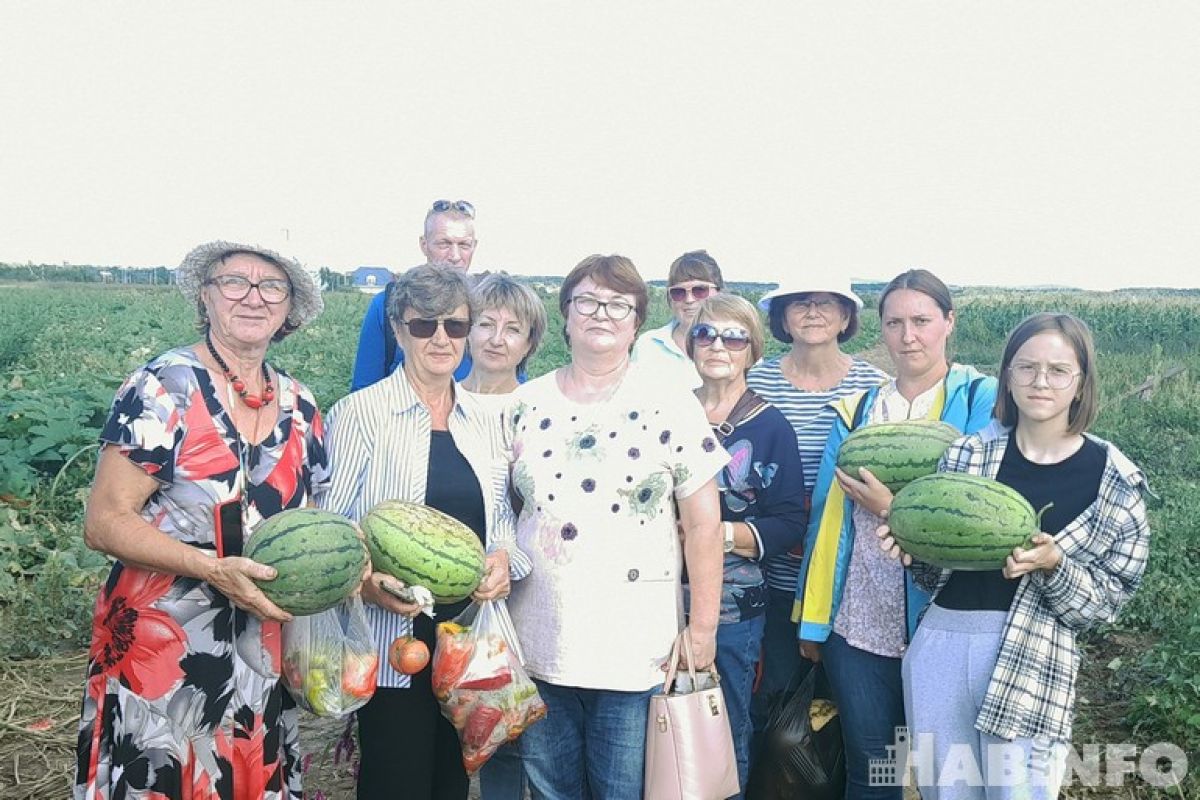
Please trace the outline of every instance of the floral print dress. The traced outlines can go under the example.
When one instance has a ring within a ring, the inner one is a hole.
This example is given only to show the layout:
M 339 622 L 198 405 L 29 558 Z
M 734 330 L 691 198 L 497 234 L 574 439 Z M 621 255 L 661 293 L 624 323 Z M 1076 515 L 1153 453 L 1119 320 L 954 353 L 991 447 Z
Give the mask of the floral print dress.
M 153 572 L 116 562 L 97 600 L 77 751 L 76 798 L 300 798 L 297 710 L 280 683 L 280 624 L 258 621 L 201 580 Z M 240 440 L 207 372 L 191 349 L 179 349 L 163 354 L 132 375 L 119 390 L 100 441 L 119 450 L 161 485 L 142 510 L 142 517 L 172 538 L 214 554 L 238 555 L 236 532 L 217 542 L 213 515 L 218 504 L 239 499 L 242 464 L 246 472 L 242 519 L 249 529 L 281 510 L 306 505 L 314 487 L 328 480 L 320 414 L 309 390 L 280 372 L 274 429 L 257 446 Z

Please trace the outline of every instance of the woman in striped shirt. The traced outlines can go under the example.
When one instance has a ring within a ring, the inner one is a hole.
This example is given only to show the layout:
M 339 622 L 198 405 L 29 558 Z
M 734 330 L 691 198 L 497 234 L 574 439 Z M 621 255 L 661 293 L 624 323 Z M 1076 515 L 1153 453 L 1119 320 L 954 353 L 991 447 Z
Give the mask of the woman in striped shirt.
M 478 535 L 488 550 L 485 577 L 472 597 L 481 600 L 507 596 L 511 580 L 526 576 L 530 563 L 515 546 L 513 513 L 507 499 L 507 460 L 499 415 L 455 383 L 452 376 L 460 361 L 472 319 L 471 301 L 461 272 L 427 265 L 410 270 L 397 280 L 387 312 L 406 357 L 402 370 L 337 402 L 328 416 L 326 437 L 332 473 L 329 490 L 317 497 L 320 506 L 357 521 L 381 500 L 394 499 L 423 503 L 459 519 Z M 393 670 L 386 656 L 391 642 L 399 636 L 414 634 L 434 649 L 434 624 L 416 605 L 399 600 L 393 593 L 402 586 L 385 573 L 373 573 L 363 587 L 363 597 L 380 656 L 378 691 L 358 713 L 361 761 L 357 787 L 359 799 L 396 797 L 400 785 L 406 798 L 466 799 L 469 785 L 456 732 L 442 716 L 432 691 L 430 666 L 410 678 Z M 451 619 L 467 605 L 465 601 L 435 607 L 437 619 Z
M 862 300 L 851 290 L 849 280 L 816 279 L 786 283 L 764 295 L 758 305 L 768 312 L 770 331 L 776 339 L 792 346 L 788 353 L 762 362 L 748 373 L 748 387 L 782 412 L 794 429 L 803 466 L 806 500 L 810 498 L 824 446 L 835 417 L 831 402 L 878 385 L 889 378 L 886 373 L 862 359 L 845 354 L 839 346 L 856 335 Z M 769 592 L 761 677 L 752 710 L 756 732 L 762 729 L 772 696 L 782 691 L 802 664 L 797 647 L 797 627 L 793 613 L 795 591 L 800 571 L 802 545 L 792 551 L 767 558 L 763 564 Z

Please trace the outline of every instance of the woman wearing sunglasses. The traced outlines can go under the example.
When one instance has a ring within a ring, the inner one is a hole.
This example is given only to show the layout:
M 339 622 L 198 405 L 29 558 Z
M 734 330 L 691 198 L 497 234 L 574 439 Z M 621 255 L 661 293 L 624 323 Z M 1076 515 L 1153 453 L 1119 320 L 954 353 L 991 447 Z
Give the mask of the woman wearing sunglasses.
M 775 339 L 791 347 L 783 355 L 763 361 L 751 370 L 746 381 L 751 389 L 782 412 L 792 426 L 804 468 L 804 487 L 811 494 L 828 434 L 836 416 L 831 403 L 845 396 L 877 385 L 888 378 L 883 370 L 842 350 L 841 345 L 853 337 L 858 329 L 862 301 L 852 290 L 848 279 L 814 277 L 784 283 L 761 298 L 758 306 L 768 313 L 769 328 Z M 783 691 L 798 671 L 807 669 L 810 663 L 802 660 L 797 649 L 797 626 L 793 615 L 795 594 L 803 550 L 802 544 L 787 552 L 767 557 L 763 563 L 769 595 L 761 676 L 753 704 L 755 729 L 761 731 L 772 701 Z
M 680 630 L 680 540 L 676 529 L 677 513 L 686 533 L 683 549 L 692 590 L 690 634 L 698 667 L 708 666 L 714 660 L 721 585 L 721 533 L 716 476 L 729 458 L 712 433 L 694 396 L 682 387 L 650 381 L 629 368 L 629 352 L 647 307 L 647 286 L 627 257 L 597 255 L 585 259 L 566 276 L 558 295 L 570 357 L 569 364 L 518 387 L 511 417 L 513 486 L 523 502 L 517 527 L 519 544 L 534 562 L 532 572 L 515 586 L 509 606 L 530 672 L 549 711 L 545 719 L 529 727 L 520 740 L 534 798 L 642 798 L 646 725 L 650 691 L 663 683 L 662 667 Z
M 511 583 L 528 573 L 529 561 L 515 548 L 512 511 L 507 497 L 507 458 L 500 416 L 454 382 L 453 374 L 461 359 L 474 313 L 463 273 L 454 268 L 425 265 L 399 276 L 388 305 L 388 317 L 406 357 L 402 367 L 381 381 L 341 399 L 330 412 L 325 435 L 332 469 L 330 489 L 318 497 L 319 505 L 357 521 L 381 500 L 395 499 L 423 503 L 462 521 L 478 535 L 487 550 L 484 579 L 471 597 L 480 601 L 507 596 Z M 405 798 L 467 798 L 468 784 L 457 733 L 442 715 L 431 688 L 431 666 L 410 677 L 394 671 L 386 658 L 390 644 L 399 636 L 415 635 L 434 650 L 434 621 L 395 595 L 402 584 L 384 573 L 372 573 L 361 591 L 380 655 L 378 691 L 357 714 L 361 751 L 358 798 L 393 798 L 401 785 Z M 436 619 L 449 620 L 466 607 L 467 601 L 435 606 Z
M 750 711 L 751 692 L 761 647 L 768 595 L 762 569 L 763 559 L 789 551 L 803 539 L 807 518 L 802 465 L 792 428 L 782 413 L 747 388 L 746 373 L 762 354 L 765 336 L 755 307 L 738 295 L 721 293 L 708 298 L 699 307 L 687 340 L 687 350 L 703 382 L 696 392 L 712 429 L 732 459 L 718 475 L 725 553 L 716 660 L 734 737 L 740 786 L 746 790 L 751 732 Z
M 952 444 L 938 469 L 992 477 L 1018 491 L 1036 509 L 1046 508 L 1030 547 L 1016 547 L 1001 570 L 977 572 L 943 570 L 902 557 L 916 579 L 935 595 L 902 662 L 909 729 L 915 738 L 933 733 L 932 771 L 917 775 L 924 799 L 959 798 L 1057 797 L 1063 775 L 1061 759 L 1071 735 L 1076 678 L 1080 659 L 1075 633 L 1098 624 L 1111 623 L 1139 585 L 1147 562 L 1150 536 L 1143 499 L 1148 490 L 1144 474 L 1113 445 L 1087 433 L 1098 407 L 1095 352 L 1090 331 L 1080 319 L 1061 313 L 1039 313 L 1025 319 L 1008 337 L 1000 367 L 1004 389 L 995 402 L 992 425 Z M 935 785 L 953 748 L 972 755 L 986 786 L 965 788 Z M 1017 755 L 1025 780 L 989 774 L 997 753 Z M 877 530 L 883 549 L 894 557 L 902 556 L 885 525 Z
M 640 369 L 645 369 L 655 374 L 658 380 L 669 381 L 688 389 L 696 389 L 700 384 L 700 380 L 686 351 L 686 335 L 701 303 L 710 296 L 720 292 L 724 286 L 721 270 L 713 257 L 703 250 L 686 252 L 671 264 L 668 277 L 667 299 L 672 318 L 666 325 L 646 332 L 638 338 L 631 357 Z
M 928 598 L 896 562 L 881 554 L 874 534 L 891 503 L 892 493 L 866 470 L 852 476 L 835 468 L 838 449 L 850 432 L 864 425 L 910 419 L 938 419 L 971 434 L 988 423 L 998 387 L 995 379 L 948 360 L 947 343 L 956 321 L 952 298 L 946 284 L 925 269 L 913 269 L 900 274 L 883 289 L 879 302 L 882 336 L 897 374 L 894 380 L 839 400 L 812 496 L 812 512 L 796 599 L 801 606 L 800 649 L 807 659 L 823 662 L 841 716 L 847 768 L 847 798 L 902 798 L 901 787 L 869 785 L 869 760 L 888 757 L 886 748 L 894 743 L 894 729 L 905 721 L 900 660 Z

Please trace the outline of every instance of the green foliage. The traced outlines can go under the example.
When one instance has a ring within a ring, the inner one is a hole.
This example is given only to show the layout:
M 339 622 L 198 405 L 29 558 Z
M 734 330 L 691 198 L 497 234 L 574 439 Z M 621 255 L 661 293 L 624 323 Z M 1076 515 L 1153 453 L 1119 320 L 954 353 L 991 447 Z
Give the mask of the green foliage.
M 81 537 L 82 502 L 94 463 L 94 441 L 117 387 L 134 369 L 165 350 L 198 341 L 194 313 L 172 287 L 43 284 L 6 285 L 0 303 L 0 653 L 34 655 L 86 644 L 96 589 L 107 569 L 106 559 L 86 549 Z M 1102 405 L 1094 432 L 1113 441 L 1144 470 L 1163 503 L 1150 511 L 1153 542 L 1145 582 L 1114 628 L 1087 634 L 1090 648 L 1116 640 L 1136 642 L 1122 653 L 1117 677 L 1128 724 L 1144 741 L 1200 742 L 1200 536 L 1200 516 L 1192 499 L 1200 494 L 1200 366 L 1200 304 L 1195 297 L 1156 293 L 1011 292 L 966 290 L 958 293 L 957 325 L 951 348 L 956 360 L 995 373 L 1006 334 L 1027 314 L 1042 310 L 1066 310 L 1086 320 L 1096 333 Z M 369 296 L 350 291 L 325 293 L 326 311 L 311 325 L 271 348 L 268 359 L 309 386 L 324 410 L 348 391 L 357 339 Z M 551 319 L 542 347 L 529 364 L 532 377 L 568 362 L 555 292 L 542 292 Z M 879 318 L 868 296 L 857 336 L 844 348 L 879 355 Z M 1133 389 L 1174 364 L 1187 368 L 1187 374 L 1167 382 L 1149 399 L 1129 395 Z M 669 316 L 662 288 L 652 287 L 647 328 L 663 325 Z M 22 280 L 37 276 L 39 268 L 13 267 Z M 1097 711 L 1080 706 L 1082 728 Z M 768 355 L 787 349 L 768 336 Z

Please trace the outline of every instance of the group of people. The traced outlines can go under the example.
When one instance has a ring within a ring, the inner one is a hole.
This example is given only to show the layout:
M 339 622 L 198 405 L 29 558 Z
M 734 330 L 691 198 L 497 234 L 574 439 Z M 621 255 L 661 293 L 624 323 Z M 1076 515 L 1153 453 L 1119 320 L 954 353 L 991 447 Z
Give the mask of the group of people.
M 897 725 L 934 741 L 934 771 L 918 776 L 924 798 L 1056 796 L 1055 760 L 1070 739 L 1080 628 L 1112 619 L 1140 582 L 1148 551 L 1143 475 L 1114 446 L 1086 432 L 1096 413 L 1096 359 L 1087 325 L 1064 313 L 1034 314 L 1010 333 L 997 378 L 949 361 L 947 344 L 956 323 L 952 294 L 935 275 L 920 269 L 900 273 L 879 295 L 878 310 L 890 371 L 848 354 L 841 347 L 856 334 L 864 304 L 844 277 L 791 276 L 754 305 L 726 289 L 720 267 L 704 250 L 685 253 L 668 268 L 669 324 L 642 334 L 651 294 L 633 262 L 621 256 L 589 256 L 567 273 L 557 299 L 570 359 L 542 376 L 527 371 L 549 322 L 538 294 L 501 272 L 467 279 L 476 244 L 472 204 L 437 200 L 429 210 L 419 243 L 428 263 L 404 272 L 372 300 L 363 323 L 351 391 L 322 418 L 308 389 L 266 361 L 267 347 L 310 322 L 322 310 L 321 290 L 298 262 L 264 248 L 218 241 L 197 247 L 180 265 L 176 282 L 196 311 L 201 342 L 162 354 L 128 377 L 111 409 L 85 521 L 86 542 L 116 560 L 97 602 L 79 740 L 76 797 L 299 798 L 302 767 L 296 707 L 280 683 L 280 624 L 290 619 L 257 588 L 273 571 L 240 555 L 258 522 L 285 509 L 313 504 L 356 520 L 385 498 L 425 503 L 466 523 L 486 549 L 485 573 L 473 600 L 506 599 L 528 670 L 549 712 L 483 766 L 484 800 L 641 798 L 648 697 L 661 686 L 672 641 L 685 629 L 697 667 L 715 666 L 725 695 L 743 792 L 770 705 L 801 672 L 820 662 L 842 719 L 849 798 L 901 797 L 899 787 L 870 786 L 868 761 L 885 757 Z M 941 419 L 963 432 L 938 468 L 989 476 L 1019 491 L 1038 509 L 1052 502 L 1039 535 L 994 572 L 955 572 L 912 561 L 895 543 L 886 524 L 892 493 L 867 471 L 852 476 L 836 468 L 838 444 L 857 427 L 903 419 Z M 393 671 L 385 652 L 396 636 L 414 635 L 434 647 L 434 624 L 388 574 L 366 574 L 360 593 L 381 655 L 377 691 L 356 716 L 361 747 L 358 798 L 465 798 L 469 789 L 457 734 L 437 708 L 429 667 L 411 676 Z M 996 742 L 1017 745 L 1032 768 L 1022 786 L 988 776 L 987 747 Z M 955 746 L 975 752 L 985 787 L 936 780 Z M 764 360 L 766 330 L 788 349 Z M 465 602 L 436 606 L 436 620 L 453 618 Z

